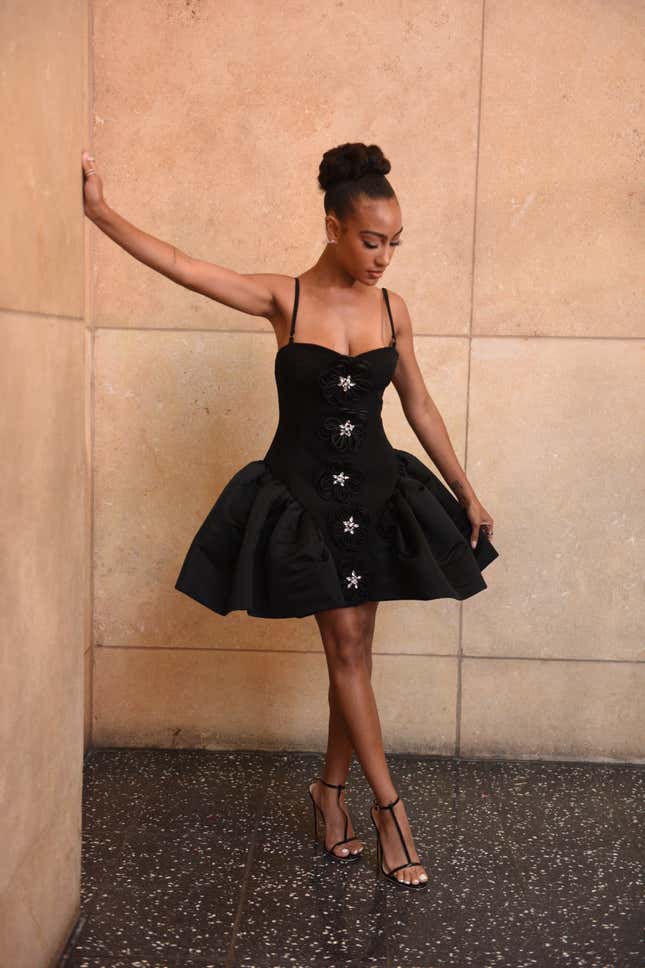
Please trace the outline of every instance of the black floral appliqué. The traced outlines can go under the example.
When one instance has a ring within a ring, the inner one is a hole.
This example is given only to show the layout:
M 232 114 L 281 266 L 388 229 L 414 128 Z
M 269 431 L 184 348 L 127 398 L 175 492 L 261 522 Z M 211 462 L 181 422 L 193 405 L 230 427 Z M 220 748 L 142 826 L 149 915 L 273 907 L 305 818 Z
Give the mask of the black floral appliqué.
M 368 415 L 367 410 L 353 410 L 345 409 L 332 416 L 325 417 L 318 431 L 318 435 L 323 439 L 329 440 L 338 450 L 349 451 L 356 451 L 362 444 L 365 434 L 365 426 Z
M 348 461 L 333 461 L 328 464 L 324 471 L 316 476 L 315 485 L 321 497 L 327 500 L 336 500 L 342 503 L 350 502 L 357 494 L 364 479 L 364 473 Z
M 367 508 L 357 504 L 353 504 L 332 513 L 330 517 L 330 528 L 334 541 L 341 547 L 351 548 L 363 544 L 367 536 L 370 519 L 369 512 Z
M 352 402 L 363 394 L 371 386 L 371 364 L 365 358 L 357 359 L 348 357 L 341 362 L 335 363 L 319 373 L 319 382 L 322 394 L 328 402 L 343 405 Z

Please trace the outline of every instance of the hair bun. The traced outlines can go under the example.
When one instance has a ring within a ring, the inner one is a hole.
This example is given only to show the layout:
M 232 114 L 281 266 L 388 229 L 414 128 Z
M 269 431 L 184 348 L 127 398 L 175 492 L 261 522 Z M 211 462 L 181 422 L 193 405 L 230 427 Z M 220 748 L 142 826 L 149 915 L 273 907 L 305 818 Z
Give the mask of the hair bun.
M 378 145 L 366 145 L 362 143 L 344 143 L 325 152 L 319 167 L 318 181 L 321 188 L 326 191 L 332 186 L 342 181 L 353 181 L 370 174 L 387 175 L 391 169 L 391 165 Z

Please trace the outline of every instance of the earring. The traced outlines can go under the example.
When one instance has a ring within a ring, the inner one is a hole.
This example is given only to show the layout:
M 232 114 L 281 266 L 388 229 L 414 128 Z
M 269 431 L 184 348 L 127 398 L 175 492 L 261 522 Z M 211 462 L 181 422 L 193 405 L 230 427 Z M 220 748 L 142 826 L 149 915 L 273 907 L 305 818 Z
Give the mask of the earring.
M 326 240 L 327 244 L 337 244 L 337 240 L 333 239 L 328 239 Z

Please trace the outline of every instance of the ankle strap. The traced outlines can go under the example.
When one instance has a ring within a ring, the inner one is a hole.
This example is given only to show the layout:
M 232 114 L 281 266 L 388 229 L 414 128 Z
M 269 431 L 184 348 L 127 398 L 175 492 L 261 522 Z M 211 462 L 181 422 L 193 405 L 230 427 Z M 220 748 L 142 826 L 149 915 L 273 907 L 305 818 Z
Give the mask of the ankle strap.
M 398 803 L 400 799 L 400 795 L 397 795 L 396 799 L 389 804 L 385 805 L 379 804 L 375 798 L 374 802 L 374 806 L 378 809 L 391 809 Z
M 319 776 L 315 776 L 314 780 L 318 780 L 325 785 L 331 788 L 341 790 L 345 788 L 345 784 L 331 784 L 326 781 Z

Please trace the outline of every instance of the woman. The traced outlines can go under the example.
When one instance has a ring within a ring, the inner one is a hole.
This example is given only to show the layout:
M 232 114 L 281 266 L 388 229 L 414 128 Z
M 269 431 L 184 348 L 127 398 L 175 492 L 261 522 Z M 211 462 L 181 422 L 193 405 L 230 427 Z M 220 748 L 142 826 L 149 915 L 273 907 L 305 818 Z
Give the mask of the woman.
M 319 186 L 323 188 L 327 244 L 317 263 L 296 278 L 278 274 L 244 274 L 194 258 L 130 224 L 106 204 L 93 157 L 83 151 L 85 214 L 104 232 L 137 259 L 185 287 L 245 313 L 269 319 L 277 337 L 275 369 L 280 413 L 277 430 L 265 457 L 243 466 L 226 485 L 190 545 L 175 587 L 220 615 L 245 608 L 249 615 L 274 618 L 316 616 L 329 671 L 329 730 L 324 772 L 309 785 L 316 839 L 319 813 L 325 824 L 324 848 L 336 861 L 357 861 L 364 845 L 356 836 L 344 800 L 345 782 L 354 749 L 375 796 L 369 815 L 376 831 L 377 869 L 401 888 L 420 889 L 429 879 L 417 855 L 404 806 L 389 775 L 371 679 L 373 633 L 379 600 L 464 599 L 487 587 L 480 572 L 499 555 L 492 545 L 493 520 L 476 496 L 457 459 L 443 421 L 426 388 L 414 354 L 411 321 L 403 298 L 375 285 L 402 241 L 401 210 L 387 176 L 391 166 L 378 146 L 349 142 L 325 152 L 319 168 Z M 391 447 L 381 423 L 382 393 L 393 382 L 410 425 L 452 489 L 456 498 L 429 468 L 410 453 Z

